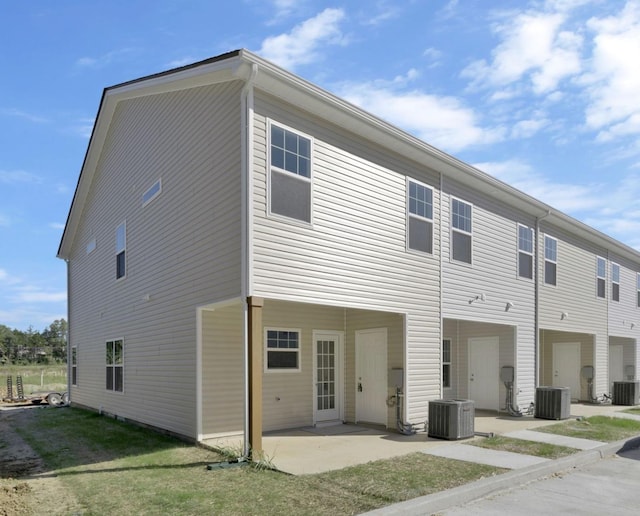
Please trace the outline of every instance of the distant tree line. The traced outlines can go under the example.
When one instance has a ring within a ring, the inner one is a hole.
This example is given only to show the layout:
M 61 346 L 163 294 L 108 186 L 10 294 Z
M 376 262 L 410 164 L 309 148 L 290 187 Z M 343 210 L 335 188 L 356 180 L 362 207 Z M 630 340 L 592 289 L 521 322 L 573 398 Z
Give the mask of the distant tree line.
M 16 330 L 0 324 L 0 365 L 18 365 L 66 363 L 67 357 L 66 339 L 67 331 L 67 321 L 59 318 L 41 332 L 33 329 L 31 325 L 27 331 Z

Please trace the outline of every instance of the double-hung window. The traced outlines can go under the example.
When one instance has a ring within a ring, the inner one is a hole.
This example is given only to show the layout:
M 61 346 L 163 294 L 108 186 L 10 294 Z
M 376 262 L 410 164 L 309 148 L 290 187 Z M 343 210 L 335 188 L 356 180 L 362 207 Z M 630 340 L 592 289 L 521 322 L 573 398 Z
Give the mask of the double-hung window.
M 300 331 L 287 329 L 266 329 L 266 371 L 300 371 Z
M 126 223 L 124 222 L 118 226 L 116 230 L 116 280 L 124 277 L 126 273 Z
M 73 385 L 77 385 L 77 348 L 78 347 L 74 346 L 71 349 L 71 384 Z
M 557 241 L 556 239 L 545 235 L 545 257 L 544 280 L 545 284 L 554 286 L 557 285 Z
M 611 290 L 611 300 L 616 302 L 620 302 L 620 266 L 615 263 L 611 263 L 611 283 L 612 281 Z
M 533 252 L 533 228 L 518 224 L 518 277 L 530 279 L 533 279 L 533 265 L 534 261 Z
M 637 308 L 640 308 L 640 273 L 637 273 L 636 280 L 636 290 L 637 304 L 636 302 Z
M 596 289 L 596 294 L 598 298 L 606 298 L 606 260 L 601 257 L 597 257 L 597 266 Z
M 106 389 L 112 391 L 123 392 L 123 386 L 124 348 L 124 343 L 122 339 L 106 341 Z
M 442 344 L 442 388 L 451 388 L 451 339 L 443 339 Z
M 270 130 L 269 213 L 275 214 L 305 222 L 311 223 L 312 173 L 311 161 L 312 149 L 311 139 L 300 134 L 272 123 Z
M 408 180 L 407 197 L 407 248 L 431 254 L 433 251 L 433 191 L 431 188 L 412 180 Z
M 451 207 L 451 256 L 452 260 L 472 264 L 472 205 L 453 197 Z

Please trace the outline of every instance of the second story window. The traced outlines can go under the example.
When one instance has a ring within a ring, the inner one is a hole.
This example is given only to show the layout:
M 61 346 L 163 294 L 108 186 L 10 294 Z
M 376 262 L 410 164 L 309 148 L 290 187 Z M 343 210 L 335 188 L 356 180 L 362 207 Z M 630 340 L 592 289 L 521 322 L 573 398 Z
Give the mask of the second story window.
M 410 249 L 427 253 L 432 253 L 433 245 L 433 192 L 431 188 L 411 180 L 408 183 L 407 214 L 408 218 L 407 239 L 407 247 Z
M 534 261 L 533 256 L 533 229 L 519 224 L 518 227 L 518 276 L 522 278 L 533 279 L 533 265 Z
M 451 206 L 451 257 L 453 260 L 470 264 L 472 263 L 472 207 L 469 203 L 453 198 Z
M 613 263 L 611 265 L 611 279 L 612 283 L 611 290 L 611 297 L 612 301 L 620 302 L 620 265 Z
M 597 257 L 597 266 L 596 289 L 596 294 L 598 298 L 606 298 L 606 260 L 601 257 Z
M 640 273 L 637 273 L 636 281 L 637 299 L 637 307 L 640 308 Z
M 116 279 L 119 279 L 125 276 L 126 272 L 126 223 L 123 223 L 118 226 L 116 230 Z
M 271 124 L 270 131 L 269 213 L 275 214 L 306 222 L 311 222 L 311 192 L 312 180 L 311 157 L 311 139 L 290 130 Z
M 545 235 L 545 257 L 544 280 L 545 284 L 555 286 L 557 283 L 557 239 Z

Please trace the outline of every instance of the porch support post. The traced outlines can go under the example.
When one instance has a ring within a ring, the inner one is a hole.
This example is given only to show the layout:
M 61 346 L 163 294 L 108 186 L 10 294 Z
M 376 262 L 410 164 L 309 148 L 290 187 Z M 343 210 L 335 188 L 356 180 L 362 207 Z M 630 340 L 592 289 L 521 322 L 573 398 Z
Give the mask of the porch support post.
M 249 392 L 248 400 L 249 406 L 249 434 L 250 454 L 253 459 L 254 452 L 262 453 L 262 423 L 263 419 L 262 398 L 263 356 L 263 331 L 262 314 L 264 299 L 250 295 L 247 299 L 248 309 L 248 330 Z

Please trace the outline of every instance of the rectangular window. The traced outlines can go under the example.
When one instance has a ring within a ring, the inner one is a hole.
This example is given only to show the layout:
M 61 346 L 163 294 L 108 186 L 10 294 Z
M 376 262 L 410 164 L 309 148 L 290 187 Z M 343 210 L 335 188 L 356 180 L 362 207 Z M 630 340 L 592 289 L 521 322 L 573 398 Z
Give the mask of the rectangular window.
M 96 249 L 96 240 L 97 239 L 93 238 L 87 243 L 86 250 L 86 254 L 90 254 L 92 252 Z
M 145 206 L 158 196 L 159 196 L 162 190 L 162 186 L 161 179 L 159 179 L 142 195 L 142 205 Z
M 549 236 L 545 236 L 545 259 L 544 280 L 545 284 L 552 285 L 557 285 L 557 240 Z
M 71 350 L 71 381 L 72 385 L 77 385 L 77 347 L 73 346 Z
M 433 247 L 433 192 L 431 188 L 409 179 L 407 193 L 407 216 L 408 224 L 407 245 L 409 249 L 423 252 L 431 254 Z
M 270 213 L 279 215 L 306 222 L 311 222 L 311 200 L 312 172 L 311 161 L 311 139 L 271 123 L 270 130 L 270 204 Z
M 452 229 L 451 240 L 451 256 L 453 260 L 471 264 L 472 262 L 472 205 L 463 201 L 453 198 L 451 208 L 451 225 Z
M 451 339 L 443 339 L 442 344 L 442 382 L 443 388 L 451 388 Z
M 112 391 L 123 392 L 123 380 L 124 344 L 122 339 L 116 339 L 118 340 L 106 341 L 106 389 Z
M 268 329 L 266 332 L 266 369 L 271 371 L 276 370 L 285 370 L 300 371 L 300 330 Z
M 620 265 L 613 263 L 611 265 L 611 274 L 612 288 L 611 297 L 612 301 L 619 302 L 620 300 Z
M 601 257 L 597 257 L 597 268 L 596 289 L 597 297 L 602 298 L 606 298 L 606 260 Z
M 522 225 L 518 224 L 518 276 L 524 278 L 533 279 L 533 265 L 534 261 L 533 254 L 533 229 Z
M 124 222 L 118 226 L 116 230 L 116 279 L 124 277 L 126 273 L 126 223 Z
M 636 283 L 637 297 L 637 308 L 640 308 L 640 273 L 637 273 Z

